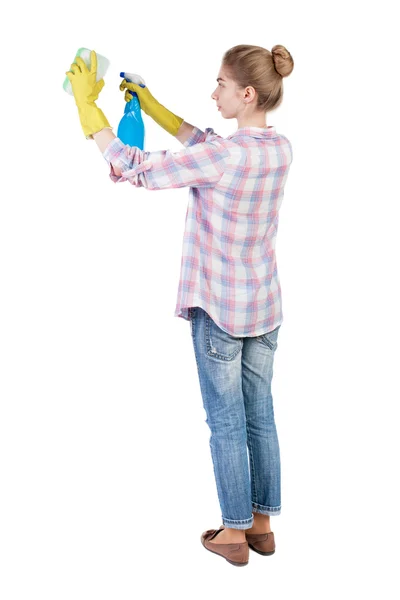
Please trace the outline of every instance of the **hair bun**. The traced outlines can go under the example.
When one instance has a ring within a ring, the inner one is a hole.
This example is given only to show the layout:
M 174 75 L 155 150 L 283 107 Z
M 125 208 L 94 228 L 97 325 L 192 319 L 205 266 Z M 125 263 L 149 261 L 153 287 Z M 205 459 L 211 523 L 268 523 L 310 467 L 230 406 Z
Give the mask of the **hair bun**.
M 294 63 L 293 58 L 287 49 L 282 45 L 276 45 L 271 49 L 272 59 L 276 70 L 282 77 L 286 77 L 293 71 Z

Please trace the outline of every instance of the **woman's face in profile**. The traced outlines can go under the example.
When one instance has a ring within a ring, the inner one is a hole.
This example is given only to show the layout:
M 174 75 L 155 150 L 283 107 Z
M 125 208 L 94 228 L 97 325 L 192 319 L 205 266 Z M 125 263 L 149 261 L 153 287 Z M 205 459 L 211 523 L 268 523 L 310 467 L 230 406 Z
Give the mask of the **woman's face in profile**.
M 243 102 L 238 93 L 236 83 L 229 77 L 228 73 L 222 65 L 217 75 L 217 86 L 211 96 L 211 98 L 215 101 L 224 119 L 237 118 L 237 111 Z

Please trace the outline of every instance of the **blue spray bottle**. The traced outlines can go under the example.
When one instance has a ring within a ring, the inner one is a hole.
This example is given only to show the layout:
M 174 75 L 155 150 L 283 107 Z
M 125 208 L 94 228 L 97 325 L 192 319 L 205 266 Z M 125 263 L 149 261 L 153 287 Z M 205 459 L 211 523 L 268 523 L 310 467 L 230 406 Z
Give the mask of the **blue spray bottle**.
M 140 104 L 138 96 L 135 92 L 131 92 L 133 96 L 132 100 L 125 103 L 124 115 L 121 120 L 118 127 L 117 136 L 124 144 L 137 147 L 144 151 L 144 145 L 145 129 L 142 117 Z M 129 82 L 132 82 L 141 86 L 141 87 L 145 87 L 145 81 L 138 75 L 129 73 L 121 72 L 120 76 L 124 78 Z

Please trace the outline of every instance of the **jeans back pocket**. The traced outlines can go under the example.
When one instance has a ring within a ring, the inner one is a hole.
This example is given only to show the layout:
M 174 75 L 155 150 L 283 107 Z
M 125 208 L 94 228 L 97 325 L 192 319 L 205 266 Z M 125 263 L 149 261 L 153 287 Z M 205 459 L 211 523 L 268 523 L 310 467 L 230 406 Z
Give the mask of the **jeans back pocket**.
M 259 336 L 257 338 L 261 343 L 265 344 L 268 348 L 274 352 L 277 348 L 278 344 L 277 340 L 279 331 L 281 325 L 278 325 L 275 329 Z

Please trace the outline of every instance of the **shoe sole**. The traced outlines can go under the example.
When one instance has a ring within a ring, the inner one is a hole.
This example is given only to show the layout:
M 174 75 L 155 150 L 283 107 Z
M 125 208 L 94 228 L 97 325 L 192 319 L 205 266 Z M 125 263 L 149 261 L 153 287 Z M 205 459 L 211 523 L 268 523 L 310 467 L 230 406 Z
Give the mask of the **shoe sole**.
M 249 548 L 253 550 L 255 552 L 259 554 L 264 556 L 268 556 L 274 554 L 275 552 L 275 550 L 267 552 L 264 552 L 256 548 L 250 543 L 248 541 Z

